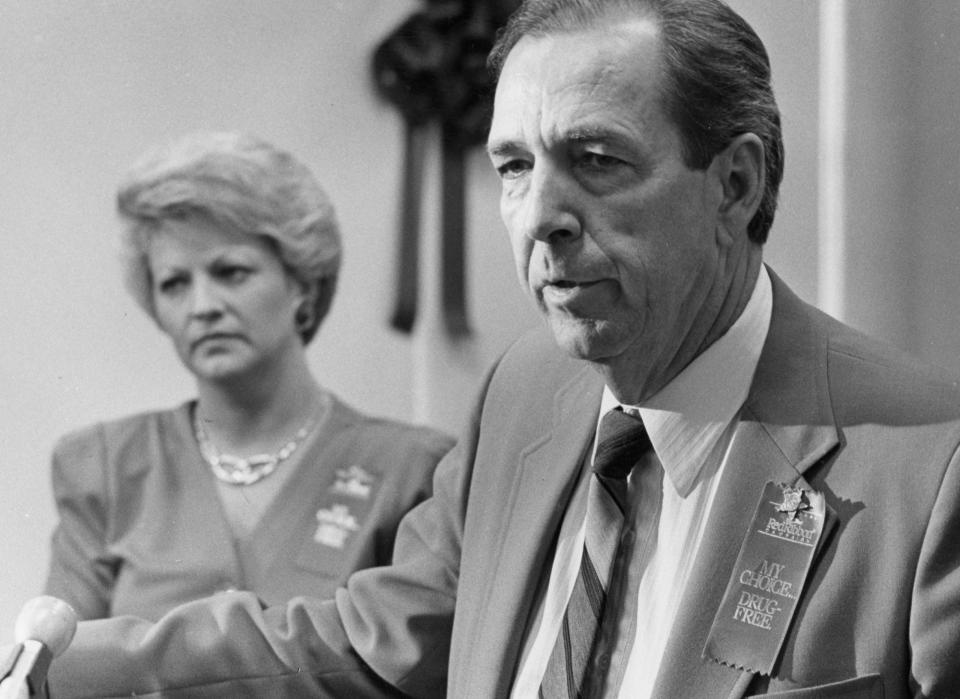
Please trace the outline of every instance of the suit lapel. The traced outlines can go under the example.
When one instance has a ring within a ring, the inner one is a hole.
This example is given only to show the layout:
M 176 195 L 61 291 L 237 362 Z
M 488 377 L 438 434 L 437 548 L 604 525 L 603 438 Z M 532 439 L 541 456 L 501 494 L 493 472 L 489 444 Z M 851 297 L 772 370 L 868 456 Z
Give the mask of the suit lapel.
M 743 696 L 753 675 L 701 657 L 703 648 L 763 488 L 767 481 L 807 484 L 801 475 L 838 445 L 839 436 L 828 398 L 826 366 L 826 346 L 811 315 L 772 273 L 774 303 L 771 324 L 749 396 L 741 414 L 693 570 L 664 654 L 653 695 L 694 699 Z M 828 525 L 835 523 L 835 517 L 828 517 Z
M 585 366 L 556 396 L 553 406 L 552 430 L 547 436 L 534 442 L 523 452 L 510 489 L 510 502 L 495 540 L 505 543 L 489 553 L 497 557 L 490 562 L 491 580 L 495 589 L 495 602 L 484 606 L 482 619 L 473 658 L 475 682 L 469 687 L 470 696 L 507 696 L 515 674 L 537 592 L 544 576 L 549 573 L 553 542 L 562 520 L 587 448 L 592 443 L 603 384 L 594 371 Z

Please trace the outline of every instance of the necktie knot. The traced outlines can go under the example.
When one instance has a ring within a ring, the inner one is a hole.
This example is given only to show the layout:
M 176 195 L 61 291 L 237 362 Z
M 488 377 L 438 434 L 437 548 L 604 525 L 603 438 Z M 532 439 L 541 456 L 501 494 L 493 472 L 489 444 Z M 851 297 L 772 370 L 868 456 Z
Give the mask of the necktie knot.
M 653 447 L 641 418 L 618 407 L 603 416 L 598 433 L 598 442 L 593 467 L 598 476 L 612 479 L 625 480 L 633 467 L 643 454 Z

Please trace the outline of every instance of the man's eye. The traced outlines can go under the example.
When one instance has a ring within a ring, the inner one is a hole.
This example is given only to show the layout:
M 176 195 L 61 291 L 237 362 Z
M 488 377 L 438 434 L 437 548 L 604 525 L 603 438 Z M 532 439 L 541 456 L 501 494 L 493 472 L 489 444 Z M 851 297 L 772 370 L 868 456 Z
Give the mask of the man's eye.
M 585 152 L 580 159 L 582 164 L 589 167 L 600 168 L 608 168 L 620 165 L 624 162 L 616 157 L 601 153 L 591 152 Z
M 501 178 L 508 179 L 514 178 L 527 171 L 530 167 L 528 161 L 520 159 L 512 159 L 500 164 L 495 167 Z

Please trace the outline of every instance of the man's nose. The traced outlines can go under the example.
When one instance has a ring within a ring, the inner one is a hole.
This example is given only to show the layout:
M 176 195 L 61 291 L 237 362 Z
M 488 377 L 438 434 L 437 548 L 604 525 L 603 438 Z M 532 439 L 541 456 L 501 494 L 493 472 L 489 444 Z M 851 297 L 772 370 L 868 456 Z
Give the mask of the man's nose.
M 534 170 L 531 174 L 530 185 L 523 198 L 520 214 L 520 224 L 525 235 L 532 239 L 550 244 L 560 244 L 580 237 L 582 229 L 575 205 L 575 184 L 562 174 L 544 167 L 541 171 Z

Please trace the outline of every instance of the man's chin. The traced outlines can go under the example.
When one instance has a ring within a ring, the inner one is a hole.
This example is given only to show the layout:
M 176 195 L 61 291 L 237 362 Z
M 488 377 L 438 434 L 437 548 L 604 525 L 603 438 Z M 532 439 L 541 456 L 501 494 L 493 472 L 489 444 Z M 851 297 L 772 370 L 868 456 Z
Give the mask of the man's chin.
M 587 361 L 601 363 L 615 353 L 614 343 L 599 321 L 577 320 L 566 318 L 560 320 L 552 318 L 548 321 L 556 342 L 559 348 L 574 358 Z

